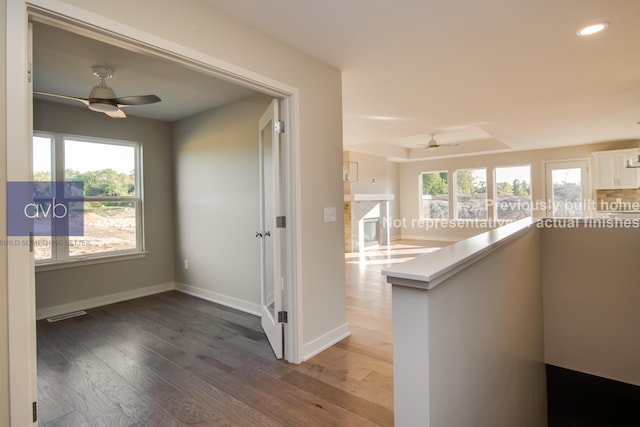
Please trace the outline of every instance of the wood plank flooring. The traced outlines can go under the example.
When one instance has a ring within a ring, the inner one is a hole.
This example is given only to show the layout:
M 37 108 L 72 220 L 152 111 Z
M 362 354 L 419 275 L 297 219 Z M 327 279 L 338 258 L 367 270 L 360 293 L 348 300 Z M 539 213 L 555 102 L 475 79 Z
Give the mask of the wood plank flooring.
M 346 255 L 346 288 L 351 336 L 299 366 L 275 360 L 260 326 L 260 318 L 174 291 L 88 310 L 87 315 L 53 323 L 38 321 L 38 397 L 40 426 L 295 426 L 393 426 L 393 384 L 391 326 L 391 289 L 379 272 L 384 266 L 428 250 L 423 247 L 426 242 L 400 242 L 378 251 L 368 251 L 364 257 Z

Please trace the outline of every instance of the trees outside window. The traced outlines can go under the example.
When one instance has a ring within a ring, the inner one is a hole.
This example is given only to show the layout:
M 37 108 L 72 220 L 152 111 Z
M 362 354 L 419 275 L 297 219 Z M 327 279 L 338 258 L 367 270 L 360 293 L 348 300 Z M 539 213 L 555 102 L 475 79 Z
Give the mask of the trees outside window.
M 497 219 L 506 220 L 516 220 L 531 216 L 532 212 L 531 185 L 531 168 L 528 164 L 523 166 L 517 166 L 499 167 L 495 168 L 496 198 L 495 214 Z
M 482 168 L 480 169 L 464 169 L 455 171 L 456 205 L 456 219 L 487 219 L 488 214 L 486 169 Z
M 421 191 L 421 218 L 426 219 L 449 219 L 449 194 L 448 171 L 436 171 L 434 172 L 425 172 L 420 175 Z

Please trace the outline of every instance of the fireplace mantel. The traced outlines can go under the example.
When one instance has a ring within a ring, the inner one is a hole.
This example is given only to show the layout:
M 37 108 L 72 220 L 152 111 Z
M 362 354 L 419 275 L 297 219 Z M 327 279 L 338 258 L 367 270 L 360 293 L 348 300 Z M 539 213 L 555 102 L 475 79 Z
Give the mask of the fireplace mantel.
M 354 194 L 344 194 L 344 202 L 361 201 L 390 201 L 394 200 L 394 194 L 377 194 L 359 193 Z

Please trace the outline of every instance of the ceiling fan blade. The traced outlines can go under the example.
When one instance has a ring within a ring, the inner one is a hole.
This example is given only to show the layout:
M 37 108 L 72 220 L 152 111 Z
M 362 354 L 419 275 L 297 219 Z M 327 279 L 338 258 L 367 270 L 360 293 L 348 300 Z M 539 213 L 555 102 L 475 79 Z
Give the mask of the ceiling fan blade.
M 35 94 L 54 97 L 76 101 L 80 102 L 88 106 L 89 104 L 89 100 L 84 98 L 75 97 L 57 94 L 42 92 L 34 91 L 33 93 Z
M 125 106 L 128 105 L 142 105 L 155 103 L 162 101 L 159 97 L 155 95 L 141 95 L 137 96 L 129 96 L 117 98 L 111 100 L 117 104 Z
M 119 107 L 118 110 L 111 112 L 105 112 L 105 114 L 112 118 L 125 118 L 127 117 L 125 113 Z

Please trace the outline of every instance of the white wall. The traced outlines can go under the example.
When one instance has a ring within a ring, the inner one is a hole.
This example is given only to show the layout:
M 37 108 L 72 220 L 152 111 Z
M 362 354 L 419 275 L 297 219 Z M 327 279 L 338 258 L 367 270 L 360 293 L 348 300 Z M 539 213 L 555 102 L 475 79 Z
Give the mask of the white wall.
M 545 358 L 547 363 L 561 367 L 633 384 L 640 386 L 640 276 L 638 265 L 640 250 L 640 228 L 580 228 L 545 228 L 543 242 L 545 339 Z
M 81 304 L 76 308 L 88 308 L 81 302 L 111 295 L 135 292 L 141 289 L 167 284 L 172 287 L 174 281 L 173 222 L 173 196 L 171 142 L 171 129 L 169 123 L 129 116 L 126 120 L 116 120 L 81 107 L 73 107 L 53 102 L 34 100 L 34 130 L 135 141 L 142 143 L 143 161 L 145 248 L 147 252 L 146 258 L 46 271 L 36 273 L 36 302 L 38 311 L 47 315 L 58 314 L 56 307 L 61 306 L 62 312 L 69 312 L 69 304 Z
M 324 64 L 218 11 L 205 0 L 194 0 L 187 2 L 159 2 L 152 0 L 113 0 L 108 2 L 80 0 L 67 0 L 67 3 L 207 55 L 284 83 L 299 90 L 298 129 L 290 127 L 290 131 L 299 132 L 299 175 L 297 181 L 300 208 L 299 285 L 301 294 L 302 340 L 306 345 L 321 337 L 338 339 L 346 323 L 344 279 L 342 194 L 342 133 L 341 72 Z M 323 217 L 323 207 L 337 207 L 338 221 L 325 223 Z
M 259 227 L 259 185 L 258 120 L 271 101 L 271 96 L 257 95 L 177 122 L 173 125 L 176 201 L 176 259 L 176 282 L 189 286 L 188 290 L 259 315 L 260 287 L 259 240 L 254 237 Z M 189 261 L 189 270 L 184 269 L 184 259 Z
M 393 285 L 394 337 L 395 422 L 397 426 L 427 425 L 432 426 L 476 426 L 481 427 L 546 426 L 546 375 L 544 365 L 542 287 L 542 230 L 534 227 L 429 290 Z
M 418 225 L 420 192 L 419 181 L 419 175 L 424 172 L 447 170 L 449 174 L 450 183 L 453 178 L 453 172 L 458 169 L 487 167 L 487 180 L 488 196 L 492 197 L 494 184 L 493 169 L 499 166 L 531 165 L 531 179 L 532 197 L 534 204 L 536 200 L 544 201 L 546 199 L 545 190 L 544 162 L 548 161 L 584 158 L 592 159 L 592 152 L 606 150 L 639 147 L 640 141 L 624 141 L 603 143 L 553 149 L 535 150 L 495 154 L 479 155 L 399 163 L 400 212 L 401 218 L 406 218 L 407 227 L 402 228 L 402 238 L 412 238 L 458 240 L 486 231 L 486 228 L 467 228 L 461 227 L 436 229 L 427 229 Z M 536 211 L 533 216 L 544 216 L 544 211 Z M 591 167 L 591 177 L 595 168 Z M 595 190 L 593 196 L 595 200 Z

